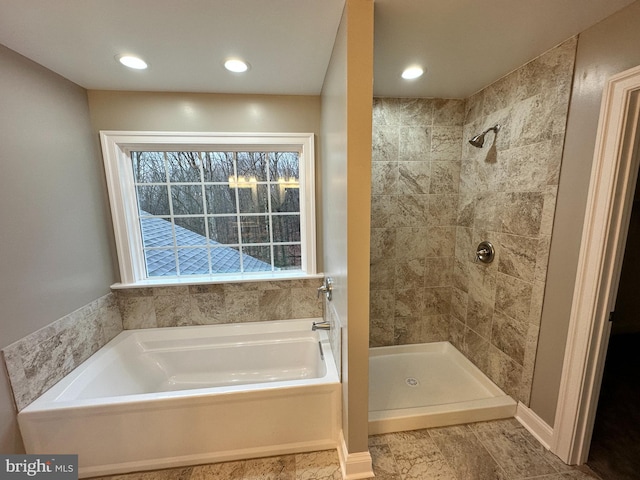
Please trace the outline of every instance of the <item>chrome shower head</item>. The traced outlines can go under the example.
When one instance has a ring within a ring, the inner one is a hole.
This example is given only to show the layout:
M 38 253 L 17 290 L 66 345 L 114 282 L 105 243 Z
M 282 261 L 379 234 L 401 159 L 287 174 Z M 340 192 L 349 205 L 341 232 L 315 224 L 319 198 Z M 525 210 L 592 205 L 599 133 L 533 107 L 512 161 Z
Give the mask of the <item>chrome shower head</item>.
M 485 136 L 489 131 L 495 131 L 493 132 L 497 134 L 497 133 L 501 128 L 501 124 L 497 124 L 492 127 L 489 128 L 480 134 L 475 136 L 471 139 L 470 138 L 469 143 L 475 147 L 480 148 L 482 148 L 484 144 Z

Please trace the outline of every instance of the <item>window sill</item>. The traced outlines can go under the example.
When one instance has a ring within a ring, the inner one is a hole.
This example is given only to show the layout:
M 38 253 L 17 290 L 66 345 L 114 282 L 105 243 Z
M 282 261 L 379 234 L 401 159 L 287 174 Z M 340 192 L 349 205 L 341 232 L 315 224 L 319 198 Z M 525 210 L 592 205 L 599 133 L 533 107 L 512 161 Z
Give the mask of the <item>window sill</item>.
M 324 278 L 324 273 L 311 274 L 304 272 L 293 272 L 284 274 L 280 273 L 236 274 L 222 277 L 206 276 L 201 276 L 186 278 L 157 278 L 138 281 L 134 283 L 116 283 L 110 286 L 113 290 L 139 288 L 177 286 L 216 284 L 235 283 L 244 283 L 270 281 L 282 281 Z

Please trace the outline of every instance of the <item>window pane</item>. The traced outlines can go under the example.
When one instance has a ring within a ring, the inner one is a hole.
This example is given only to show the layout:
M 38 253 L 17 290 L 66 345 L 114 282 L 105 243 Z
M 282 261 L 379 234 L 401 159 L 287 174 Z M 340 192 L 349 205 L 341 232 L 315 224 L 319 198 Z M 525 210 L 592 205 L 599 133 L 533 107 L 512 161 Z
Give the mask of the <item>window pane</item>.
M 300 245 L 274 245 L 274 263 L 276 268 L 288 270 L 289 269 L 301 269 L 301 249 Z
M 273 242 L 298 242 L 301 240 L 300 227 L 300 215 L 275 215 L 272 217 L 273 233 Z
M 202 190 L 200 186 L 186 185 L 172 185 L 171 192 L 174 215 L 195 214 L 200 214 L 204 213 L 203 209 Z
M 270 247 L 266 246 L 248 246 L 243 248 L 243 267 L 245 272 L 256 271 L 271 271 L 271 256 Z
M 240 213 L 263 213 L 268 212 L 268 187 L 265 183 L 261 185 L 255 184 L 248 188 L 238 188 L 238 197 L 240 209 Z
M 269 224 L 268 217 L 246 216 L 241 216 L 241 227 L 242 243 L 270 243 Z
M 177 275 L 175 254 L 173 249 L 161 249 L 157 250 L 145 250 L 145 258 L 148 276 L 150 277 L 159 276 L 164 276 Z
M 139 209 L 142 212 L 154 215 L 169 215 L 170 213 L 169 207 L 168 190 L 166 185 L 153 185 L 151 186 L 140 186 L 136 187 Z
M 207 212 L 210 214 L 236 213 L 236 209 L 235 190 L 225 185 L 215 185 L 213 186 L 205 186 L 205 193 L 207 204 Z
M 204 217 L 190 217 L 186 218 L 175 218 L 175 232 L 177 245 L 184 246 L 206 245 L 207 242 Z
M 291 184 L 280 183 L 271 186 L 271 204 L 272 212 L 300 212 L 299 197 L 299 188 L 291 186 Z
M 174 240 L 172 226 L 170 220 L 154 217 L 141 217 L 140 221 L 142 233 L 143 246 L 144 248 L 155 247 L 168 247 L 174 245 Z
M 200 164 L 199 155 L 197 152 L 167 152 L 167 166 L 170 182 L 200 182 L 201 180 L 199 164 Z
M 229 177 L 234 175 L 233 159 L 235 155 L 231 152 L 202 152 L 202 160 L 204 179 L 205 182 L 228 182 Z
M 296 152 L 269 152 L 269 162 L 270 178 L 271 182 L 299 182 L 299 154 Z
M 226 244 L 238 244 L 238 233 L 236 217 L 208 217 L 209 227 L 209 236 L 211 241 Z
M 263 152 L 237 152 L 237 174 L 239 177 L 243 177 L 248 180 L 263 181 L 267 181 L 266 167 L 267 169 L 267 154 Z
M 212 270 L 213 273 L 232 273 L 240 271 L 240 255 L 237 247 L 215 247 L 210 250 L 211 254 Z
M 178 260 L 181 275 L 205 274 L 209 274 L 209 267 L 208 250 L 205 248 L 190 248 L 188 249 L 178 249 Z
M 166 182 L 166 176 L 164 162 L 164 152 L 132 152 L 131 155 L 135 183 L 162 183 Z

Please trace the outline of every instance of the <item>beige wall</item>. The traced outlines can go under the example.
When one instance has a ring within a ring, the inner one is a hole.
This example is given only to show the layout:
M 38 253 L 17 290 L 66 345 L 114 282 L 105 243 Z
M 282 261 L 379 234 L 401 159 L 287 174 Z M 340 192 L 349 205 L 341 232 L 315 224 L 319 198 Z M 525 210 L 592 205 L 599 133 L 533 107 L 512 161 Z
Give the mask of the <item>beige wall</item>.
M 90 114 L 96 142 L 99 130 L 215 132 L 281 132 L 314 133 L 316 137 L 316 171 L 319 171 L 321 153 L 317 141 L 320 130 L 320 96 L 234 95 L 228 94 L 102 91 L 88 91 Z M 317 269 L 322 272 L 322 210 L 317 207 Z M 320 193 L 321 183 L 317 182 L 316 191 Z M 317 192 L 316 205 L 320 205 L 319 196 Z
M 0 304 L 3 308 L 0 323 L 0 349 L 109 292 L 109 285 L 115 281 L 110 244 L 111 232 L 109 226 L 101 160 L 89 126 L 89 115 L 85 90 L 0 45 L 0 156 L 2 163 L 0 178 L 0 236 L 2 247 L 0 254 Z M 15 420 L 14 408 L 4 369 L 0 370 L 0 453 L 21 452 L 23 448 Z
M 325 273 L 333 277 L 335 283 L 333 307 L 343 327 L 342 341 L 343 411 L 343 431 L 349 453 L 368 451 L 368 340 L 370 188 L 371 170 L 372 75 L 373 67 L 373 0 L 347 0 L 322 93 L 322 148 L 324 153 L 322 166 L 325 260 Z
M 530 406 L 543 420 L 553 426 L 572 300 L 590 176 L 593 158 L 602 92 L 607 79 L 615 74 L 640 64 L 640 1 L 631 5 L 579 35 L 576 62 L 559 186 L 545 295 Z

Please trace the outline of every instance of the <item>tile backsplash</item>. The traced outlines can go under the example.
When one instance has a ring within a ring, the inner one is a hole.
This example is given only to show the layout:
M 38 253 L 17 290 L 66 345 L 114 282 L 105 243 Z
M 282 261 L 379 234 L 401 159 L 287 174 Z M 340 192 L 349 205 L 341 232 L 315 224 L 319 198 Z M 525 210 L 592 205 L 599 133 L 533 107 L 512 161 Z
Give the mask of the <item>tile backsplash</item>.
M 323 301 L 317 298 L 317 289 L 322 283 L 322 279 L 306 279 L 302 280 L 273 281 L 147 288 L 140 288 L 114 291 L 122 317 L 124 329 L 130 329 L 248 322 L 323 317 Z
M 122 331 L 122 321 L 114 294 L 109 293 L 6 347 L 2 351 L 17 409 L 21 410 L 32 402 Z

